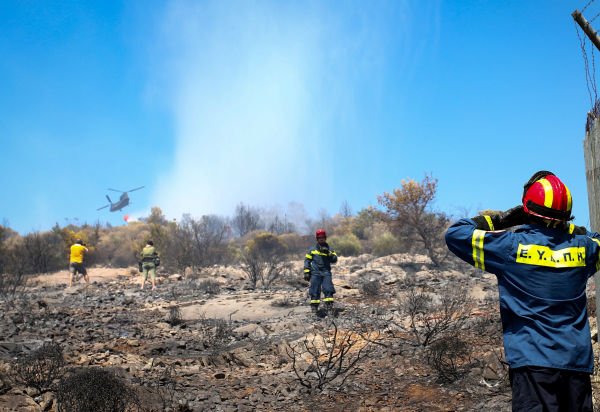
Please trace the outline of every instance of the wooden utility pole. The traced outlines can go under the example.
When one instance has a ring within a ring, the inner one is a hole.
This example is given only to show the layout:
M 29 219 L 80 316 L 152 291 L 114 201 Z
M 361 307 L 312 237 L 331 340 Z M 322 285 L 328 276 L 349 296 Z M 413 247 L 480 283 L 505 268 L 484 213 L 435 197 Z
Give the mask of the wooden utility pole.
M 600 38 L 595 30 L 591 26 L 588 21 L 584 18 L 582 14 L 579 10 L 575 10 L 572 14 L 573 19 L 577 22 L 584 32 L 600 52 Z
M 590 228 L 592 232 L 600 232 L 600 212 L 599 208 L 600 184 L 600 122 L 596 117 L 590 130 L 586 132 L 586 137 L 583 142 L 584 149 L 585 169 L 588 195 L 588 199 L 590 223 Z M 596 295 L 596 307 L 597 329 L 600 328 L 600 271 L 594 275 Z
M 600 212 L 599 208 L 600 190 L 600 122 L 592 110 L 587 114 L 593 121 L 590 131 L 586 129 L 586 137 L 583 142 L 588 200 L 590 223 L 590 229 L 594 232 L 600 232 Z M 577 10 L 572 13 L 572 18 L 576 21 L 593 44 L 600 52 L 600 38 L 597 33 L 591 26 L 589 22 L 583 17 L 582 13 Z M 597 272 L 594 276 L 595 285 L 597 330 L 600 328 L 600 272 Z

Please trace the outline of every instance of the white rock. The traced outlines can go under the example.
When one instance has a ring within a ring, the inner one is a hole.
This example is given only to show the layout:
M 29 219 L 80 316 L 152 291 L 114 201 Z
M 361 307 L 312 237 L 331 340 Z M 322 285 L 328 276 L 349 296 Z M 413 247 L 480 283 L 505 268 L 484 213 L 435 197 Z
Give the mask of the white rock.
M 265 330 L 264 328 L 259 325 L 255 324 L 250 324 L 236 328 L 232 332 L 241 333 L 248 332 L 249 336 L 256 337 L 267 336 L 268 334 Z

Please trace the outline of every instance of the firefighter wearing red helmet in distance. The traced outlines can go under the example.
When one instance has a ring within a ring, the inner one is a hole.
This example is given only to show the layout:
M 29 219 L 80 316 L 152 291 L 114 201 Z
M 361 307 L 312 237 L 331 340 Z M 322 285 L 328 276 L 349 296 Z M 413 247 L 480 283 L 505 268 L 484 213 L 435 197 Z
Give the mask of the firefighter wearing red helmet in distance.
M 318 243 L 311 248 L 305 257 L 304 268 L 305 279 L 310 281 L 309 293 L 311 297 L 311 310 L 314 315 L 317 315 L 320 302 L 321 292 L 321 288 L 324 296 L 324 301 L 329 315 L 333 315 L 333 305 L 335 290 L 332 280 L 331 265 L 336 263 L 338 258 L 336 253 L 329 246 L 326 241 L 327 237 L 324 230 L 318 230 L 315 236 Z
M 498 282 L 503 341 L 513 395 L 512 402 L 513 411 L 537 411 L 541 412 L 592 411 L 592 393 L 590 379 L 594 364 L 587 310 L 586 285 L 588 278 L 600 269 L 600 235 L 571 224 L 572 197 L 567 187 L 552 172 L 543 171 L 535 173 L 524 187 L 522 204 L 503 213 L 460 220 L 451 226 L 446 233 L 446 241 L 449 248 L 456 256 L 480 269 L 496 275 Z M 522 225 L 513 232 L 503 230 L 518 225 Z

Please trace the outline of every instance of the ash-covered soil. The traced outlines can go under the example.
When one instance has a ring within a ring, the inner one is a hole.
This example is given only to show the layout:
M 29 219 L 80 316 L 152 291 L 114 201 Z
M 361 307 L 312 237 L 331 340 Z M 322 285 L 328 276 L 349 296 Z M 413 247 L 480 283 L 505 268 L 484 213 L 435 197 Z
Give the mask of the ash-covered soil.
M 510 389 L 503 357 L 496 277 L 455 260 L 448 260 L 442 269 L 435 268 L 425 256 L 400 254 L 382 258 L 365 255 L 355 258 L 341 258 L 332 275 L 337 290 L 334 315 L 322 311 L 317 318 L 310 313 L 307 285 L 300 277 L 302 263 L 299 259 L 293 273 L 278 280 L 269 290 L 251 290 L 243 272 L 237 267 L 214 267 L 199 274 L 159 276 L 156 291 L 139 289 L 139 277 L 133 270 L 89 269 L 93 285 L 86 287 L 82 280 L 72 288 L 66 288 L 66 272 L 41 277 L 11 306 L 4 305 L 0 324 L 0 368 L 4 370 L 0 390 L 0 411 L 56 411 L 56 387 L 40 392 L 15 378 L 13 364 L 51 339 L 63 345 L 66 370 L 94 367 L 110 368 L 127 383 L 138 388 L 145 410 L 164 410 L 165 404 L 160 397 L 160 382 L 174 381 L 176 390 L 166 410 L 221 411 L 510 411 Z M 453 316 L 419 313 L 421 323 L 416 326 L 405 306 L 413 292 L 427 292 L 433 302 L 440 302 L 448 291 L 466 291 L 467 316 L 457 329 L 436 335 L 425 346 L 421 340 L 427 330 L 423 322 L 439 325 Z M 354 369 L 319 388 L 314 388 L 326 363 L 328 344 L 343 352 L 345 342 L 352 342 L 342 365 L 333 365 L 327 373 L 334 373 L 356 359 Z M 435 340 L 448 335 L 460 337 L 459 353 L 438 351 L 438 365 L 456 361 L 455 376 L 445 380 L 431 362 Z M 309 352 L 299 353 L 293 360 L 291 348 L 302 348 L 302 342 L 312 342 L 319 351 L 317 367 Z M 300 383 L 299 377 L 313 386 L 308 388 Z M 589 296 L 593 296 L 593 283 L 589 281 Z M 596 330 L 595 319 L 591 318 L 592 330 Z

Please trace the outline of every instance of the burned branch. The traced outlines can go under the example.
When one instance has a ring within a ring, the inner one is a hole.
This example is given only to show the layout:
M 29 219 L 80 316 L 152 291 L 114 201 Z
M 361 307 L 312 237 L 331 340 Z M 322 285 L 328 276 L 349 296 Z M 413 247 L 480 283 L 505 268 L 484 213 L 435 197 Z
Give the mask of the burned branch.
M 376 347 L 375 343 L 382 338 L 381 331 L 362 322 L 354 322 L 350 320 L 341 329 L 335 321 L 330 322 L 327 329 L 321 330 L 316 328 L 306 335 L 304 339 L 286 347 L 286 352 L 292 363 L 292 368 L 296 376 L 296 380 L 310 391 L 322 391 L 326 388 L 341 389 L 349 378 L 361 372 L 360 364 L 373 354 Z
M 403 315 L 408 317 L 408 328 L 403 323 L 393 319 L 389 322 L 402 332 L 395 336 L 409 341 L 414 344 L 425 347 L 444 334 L 453 333 L 460 330 L 470 316 L 473 305 L 473 301 L 464 290 L 445 290 L 438 296 L 412 287 L 403 298 L 400 309 Z
M 468 375 L 471 358 L 471 348 L 469 343 L 462 339 L 458 333 L 449 335 L 445 335 L 440 337 L 428 347 L 426 360 L 428 364 L 436 373 L 439 381 L 443 383 L 451 383 Z

